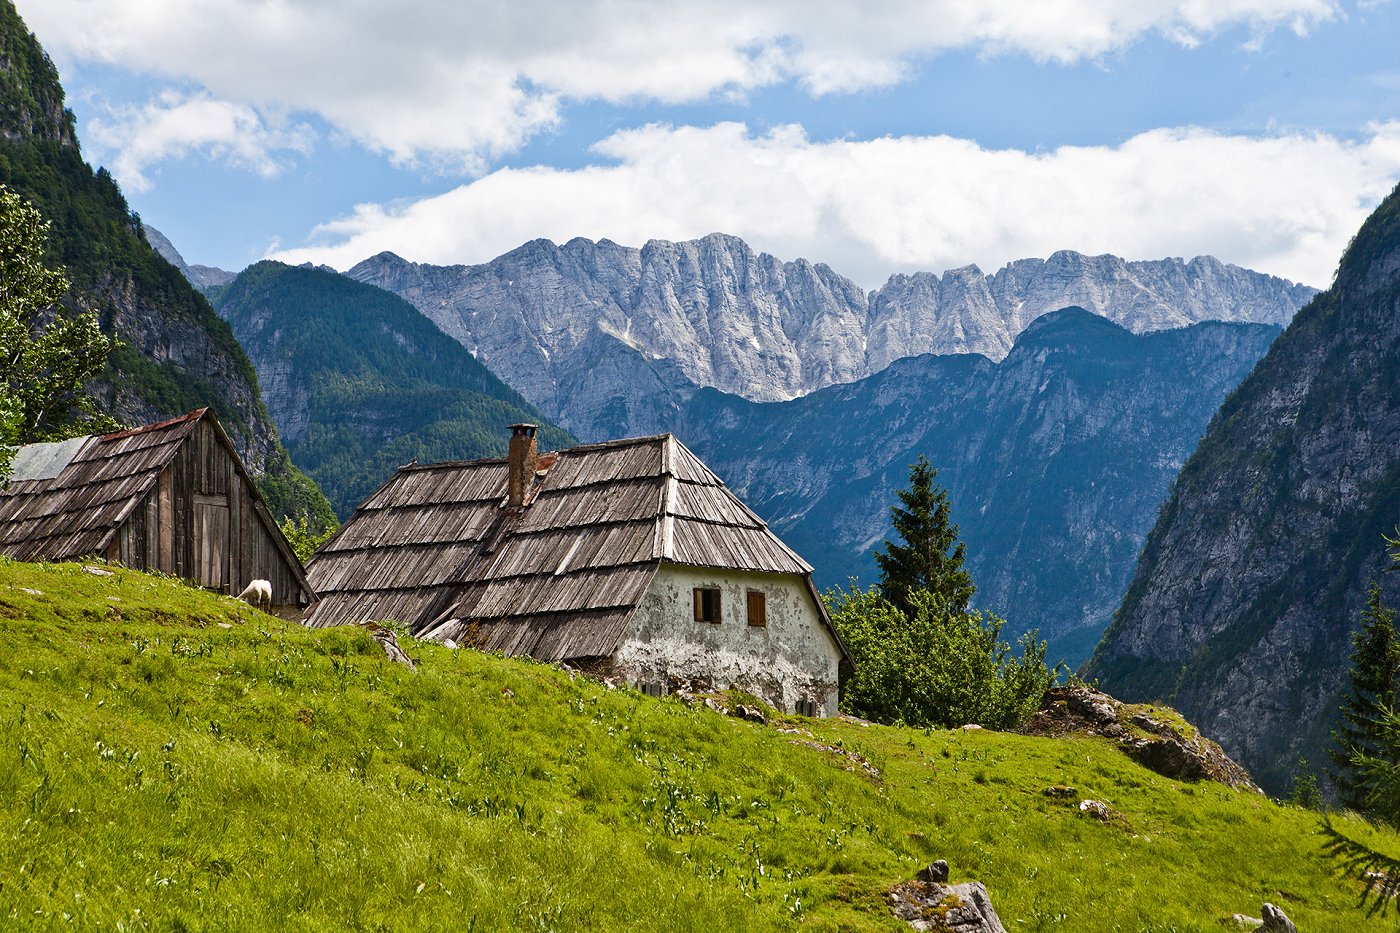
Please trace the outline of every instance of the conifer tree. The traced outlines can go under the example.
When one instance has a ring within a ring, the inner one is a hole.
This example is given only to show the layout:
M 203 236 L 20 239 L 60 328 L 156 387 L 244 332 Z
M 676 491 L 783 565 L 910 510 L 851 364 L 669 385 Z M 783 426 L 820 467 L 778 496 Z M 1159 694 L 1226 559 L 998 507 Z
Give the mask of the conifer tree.
M 1354 634 L 1349 692 L 1341 709 L 1343 724 L 1334 734 L 1335 746 L 1331 753 L 1334 765 L 1332 777 L 1344 805 L 1360 812 L 1371 812 L 1373 797 L 1372 779 L 1381 765 L 1390 760 L 1400 767 L 1400 749 L 1387 741 L 1385 724 L 1388 712 L 1397 708 L 1397 693 L 1400 689 L 1400 640 L 1395 627 L 1395 612 L 1383 604 L 1379 587 L 1372 583 L 1362 618 L 1362 629 Z
M 909 488 L 896 491 L 901 503 L 891 508 L 893 529 L 904 544 L 888 539 L 875 557 L 881 572 L 880 594 L 905 613 L 911 610 L 913 593 L 925 589 L 942 601 L 952 612 L 965 612 L 976 589 L 970 575 L 963 567 L 966 546 L 958 539 L 958 526 L 951 522 L 946 489 L 934 483 L 939 472 L 922 455 L 911 467 Z

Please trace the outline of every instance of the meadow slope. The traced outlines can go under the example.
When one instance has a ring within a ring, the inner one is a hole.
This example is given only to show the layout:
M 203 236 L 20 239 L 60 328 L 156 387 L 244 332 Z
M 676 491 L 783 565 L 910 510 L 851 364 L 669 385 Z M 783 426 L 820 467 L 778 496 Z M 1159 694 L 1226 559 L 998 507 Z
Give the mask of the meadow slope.
M 925 731 L 786 717 L 761 725 L 595 683 L 549 666 L 411 642 L 417 672 L 390 663 L 362 630 L 309 631 L 171 580 L 122 570 L 100 577 L 76 565 L 0 564 L 0 925 L 8 929 L 161 930 L 898 930 L 886 892 L 935 857 L 950 860 L 954 880 L 983 880 L 1010 931 L 1220 931 L 1221 919 L 1237 911 L 1257 916 L 1263 900 L 1281 903 L 1303 932 L 1395 928 L 1357 907 L 1361 890 L 1328 859 L 1318 815 L 1212 784 L 1185 784 L 1146 771 L 1099 738 L 1044 739 L 982 731 Z M 1042 792 L 1054 784 L 1109 803 L 1120 817 L 1105 824 Z M 1344 832 L 1400 856 L 1400 837 L 1341 817 Z

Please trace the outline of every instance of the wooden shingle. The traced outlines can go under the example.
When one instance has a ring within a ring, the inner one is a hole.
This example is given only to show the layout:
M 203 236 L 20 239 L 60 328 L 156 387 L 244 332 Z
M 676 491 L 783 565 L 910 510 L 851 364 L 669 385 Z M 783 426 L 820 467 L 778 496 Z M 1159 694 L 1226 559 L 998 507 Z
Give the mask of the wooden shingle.
M 554 660 L 604 657 L 611 654 L 662 562 L 809 576 L 811 570 L 690 451 L 670 434 L 575 447 L 540 457 L 533 496 L 515 510 L 505 504 L 508 462 L 499 459 L 404 467 L 367 499 L 348 522 L 308 563 L 308 573 L 321 601 L 308 623 L 316 626 L 391 619 L 408 625 L 417 636 L 471 643 L 481 648 Z

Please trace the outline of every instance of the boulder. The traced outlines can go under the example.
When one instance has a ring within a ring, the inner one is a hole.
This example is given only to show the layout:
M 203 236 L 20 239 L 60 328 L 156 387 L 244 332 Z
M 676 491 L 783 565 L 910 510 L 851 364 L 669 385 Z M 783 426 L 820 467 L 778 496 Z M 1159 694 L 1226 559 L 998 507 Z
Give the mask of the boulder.
M 1280 907 L 1265 902 L 1262 909 L 1263 921 L 1260 929 L 1269 933 L 1298 933 L 1297 928 Z
M 1027 734 L 1055 737 L 1071 734 L 1101 735 L 1115 740 L 1128 755 L 1154 772 L 1179 780 L 1213 780 L 1233 788 L 1262 793 L 1244 768 L 1227 756 L 1218 744 L 1203 736 L 1170 708 L 1141 704 L 1125 704 L 1107 694 L 1082 685 L 1053 688 L 1046 693 L 1040 710 L 1019 731 Z
M 953 885 L 919 881 L 900 884 L 890 894 L 895 913 L 915 930 L 939 933 L 1007 933 L 991 904 L 985 886 L 979 882 L 970 882 Z

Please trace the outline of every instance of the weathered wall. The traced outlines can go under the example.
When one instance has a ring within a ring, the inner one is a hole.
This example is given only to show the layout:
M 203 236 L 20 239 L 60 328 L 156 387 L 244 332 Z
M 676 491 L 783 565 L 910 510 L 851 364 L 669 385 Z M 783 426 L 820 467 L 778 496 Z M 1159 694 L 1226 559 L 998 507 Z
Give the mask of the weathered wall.
M 814 700 L 825 717 L 837 713 L 840 648 L 822 623 L 813 597 L 800 577 L 663 564 L 614 654 L 614 671 L 639 687 L 652 683 L 664 683 L 668 692 L 686 682 L 696 689 L 743 689 L 786 711 L 795 711 L 799 699 Z M 693 588 L 714 585 L 721 589 L 721 621 L 717 624 L 694 621 Z M 767 626 L 750 626 L 747 621 L 747 591 L 760 590 L 766 594 Z
M 311 600 L 267 527 L 270 516 L 259 515 L 252 488 L 239 474 L 233 456 L 218 437 L 215 428 L 206 421 L 197 424 L 157 484 L 119 530 L 108 556 L 131 567 L 171 573 L 216 591 L 237 595 L 253 578 L 271 581 L 275 605 L 303 606 Z M 217 521 L 200 523 L 203 516 L 217 515 Z

